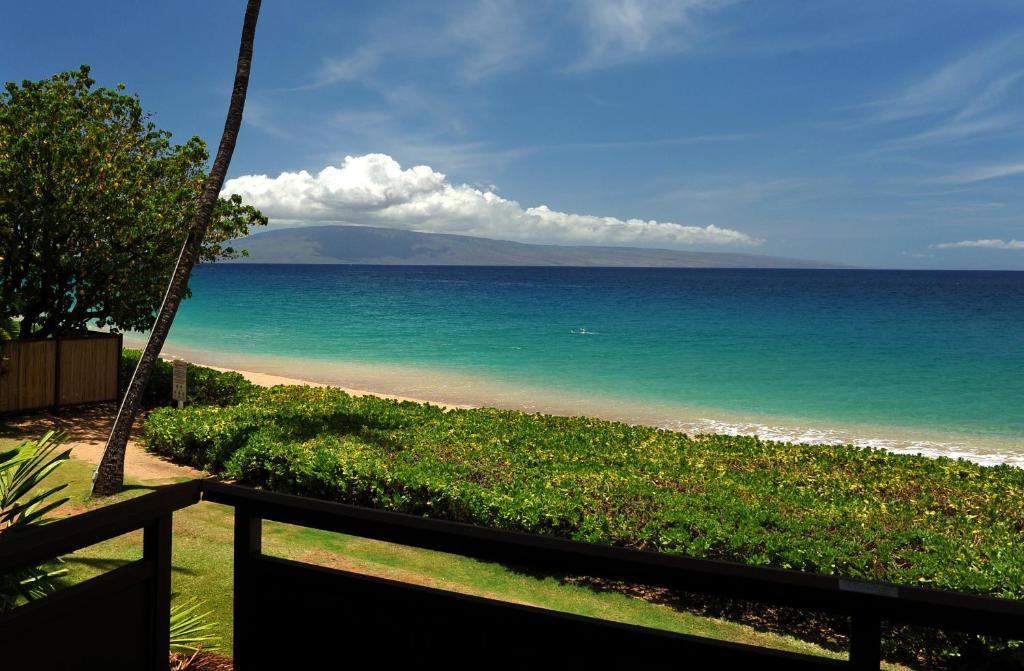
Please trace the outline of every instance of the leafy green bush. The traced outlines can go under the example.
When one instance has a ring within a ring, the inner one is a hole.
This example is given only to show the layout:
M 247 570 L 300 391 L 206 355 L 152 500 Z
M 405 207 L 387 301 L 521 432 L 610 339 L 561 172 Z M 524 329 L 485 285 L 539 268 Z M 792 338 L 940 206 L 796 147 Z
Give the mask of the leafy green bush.
M 1019 599 L 1024 597 L 1024 471 L 1006 466 L 984 467 L 963 460 L 923 458 L 849 446 L 797 445 L 718 435 L 695 436 L 584 417 L 559 417 L 491 409 L 445 410 L 432 406 L 348 395 L 334 388 L 278 387 L 258 393 L 236 407 L 154 411 L 145 424 L 145 439 L 150 449 L 247 483 L 292 493 L 527 532 L 558 535 L 584 541 Z
M 237 372 L 230 371 L 222 372 L 206 367 L 188 364 L 187 371 L 187 403 L 193 405 L 204 405 L 227 406 L 238 404 L 247 398 L 257 388 Z M 143 394 L 142 407 L 149 408 L 174 405 L 171 395 L 173 366 L 170 362 L 158 359 Z M 121 395 L 125 391 L 141 355 L 139 350 L 123 349 L 121 361 Z
M 222 470 L 230 457 L 247 444 L 249 438 L 269 416 L 248 404 L 221 408 L 214 406 L 190 406 L 179 412 L 169 408 L 156 409 L 150 416 L 152 422 L 147 419 L 145 426 L 147 444 L 155 451 L 179 461 L 215 472 Z
M 767 442 L 751 437 L 697 436 L 588 418 L 556 417 L 490 409 L 451 410 L 372 397 L 353 397 L 335 389 L 277 386 L 233 407 L 197 407 L 153 412 L 144 426 L 149 449 L 249 482 L 317 496 L 537 533 L 555 533 L 587 541 L 958 590 L 1024 599 L 1024 544 L 1016 543 L 1024 529 L 1024 472 L 1010 467 L 984 467 L 961 460 L 925 458 L 846 446 L 812 446 Z

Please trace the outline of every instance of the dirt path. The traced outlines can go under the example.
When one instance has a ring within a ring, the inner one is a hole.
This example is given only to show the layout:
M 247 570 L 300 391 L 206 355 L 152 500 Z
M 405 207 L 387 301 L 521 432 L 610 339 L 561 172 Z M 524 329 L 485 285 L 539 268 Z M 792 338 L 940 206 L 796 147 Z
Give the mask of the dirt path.
M 72 457 L 95 464 L 99 463 L 116 411 L 112 403 L 88 407 L 62 409 L 57 411 L 35 413 L 17 418 L 0 425 L 0 437 L 21 440 L 33 439 L 52 429 L 62 428 L 69 432 L 68 446 L 72 448 Z M 208 474 L 192 468 L 176 464 L 146 452 L 137 441 L 138 429 L 142 421 L 141 417 L 137 422 L 132 438 L 129 443 L 125 461 L 125 474 L 141 480 L 165 480 L 183 477 L 202 477 Z

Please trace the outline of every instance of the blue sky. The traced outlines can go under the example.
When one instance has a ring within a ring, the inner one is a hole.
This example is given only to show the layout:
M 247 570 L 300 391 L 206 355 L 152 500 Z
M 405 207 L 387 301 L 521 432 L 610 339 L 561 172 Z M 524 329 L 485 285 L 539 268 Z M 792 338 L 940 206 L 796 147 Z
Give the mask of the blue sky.
M 1024 3 L 1007 1 L 797 2 L 678 0 L 419 2 L 266 2 L 261 15 L 246 120 L 231 168 L 229 187 L 264 208 L 277 226 L 345 222 L 554 243 L 619 244 L 760 253 L 882 267 L 1024 269 Z M 160 124 L 182 139 L 196 132 L 216 145 L 228 97 L 244 1 L 10 3 L 4 8 L 6 35 L 0 46 L 0 80 L 38 79 L 88 62 L 100 84 L 126 83 Z

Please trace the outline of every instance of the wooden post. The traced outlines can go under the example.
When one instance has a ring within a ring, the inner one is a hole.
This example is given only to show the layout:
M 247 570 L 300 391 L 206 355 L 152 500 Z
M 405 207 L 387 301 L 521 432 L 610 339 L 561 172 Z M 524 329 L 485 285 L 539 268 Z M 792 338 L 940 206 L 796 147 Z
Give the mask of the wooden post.
M 254 576 L 254 562 L 261 553 L 262 527 L 262 519 L 251 515 L 248 509 L 241 504 L 235 507 L 234 538 L 234 648 L 233 652 L 234 668 L 240 671 L 248 671 L 259 667 L 258 655 L 261 643 L 254 634 L 253 620 L 257 615 L 257 596 L 259 587 Z
M 151 608 L 150 636 L 146 669 L 165 671 L 168 667 L 170 636 L 170 621 L 172 526 L 172 514 L 168 513 L 159 517 L 144 528 L 143 559 L 153 564 L 152 588 L 150 600 Z
M 877 614 L 872 612 L 865 612 L 851 616 L 850 637 L 850 668 L 860 671 L 878 671 L 881 663 L 881 621 Z

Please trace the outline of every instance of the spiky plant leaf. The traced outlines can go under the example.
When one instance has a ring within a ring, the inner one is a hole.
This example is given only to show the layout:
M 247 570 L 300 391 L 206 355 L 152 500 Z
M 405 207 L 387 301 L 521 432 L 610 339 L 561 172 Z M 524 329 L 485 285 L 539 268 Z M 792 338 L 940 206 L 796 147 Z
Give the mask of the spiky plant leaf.
M 68 438 L 64 431 L 50 431 L 38 440 L 24 442 L 11 449 L 0 451 L 0 533 L 46 523 L 48 514 L 67 501 L 67 497 L 55 498 L 56 494 L 67 488 L 66 483 L 43 489 L 42 483 L 56 468 L 70 457 L 70 450 L 58 451 L 58 447 Z M 54 579 L 67 573 L 66 569 L 51 569 L 40 566 L 23 568 L 0 575 L 0 613 L 13 608 L 22 600 L 34 600 L 53 592 L 56 587 Z
M 67 484 L 57 486 L 40 493 L 31 493 L 62 463 L 70 457 L 70 449 L 58 453 L 57 449 L 67 438 L 66 432 L 51 430 L 38 440 L 24 442 L 0 455 L 4 459 L 0 463 L 0 532 L 11 527 L 42 522 L 44 514 L 67 501 L 66 497 L 51 501 L 52 496 L 65 488 Z
M 204 644 L 208 641 L 218 641 L 221 637 L 205 633 L 215 626 L 217 622 L 208 622 L 207 619 L 213 611 L 196 612 L 205 603 L 193 597 L 173 605 L 170 612 L 170 649 L 174 652 L 190 652 L 194 653 L 200 650 L 212 651 L 220 648 L 215 644 Z

